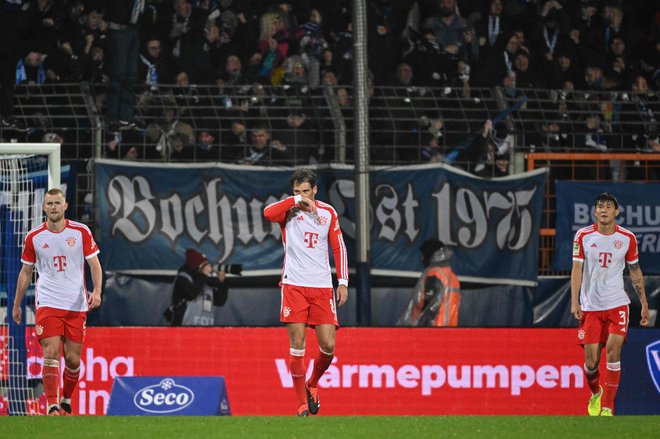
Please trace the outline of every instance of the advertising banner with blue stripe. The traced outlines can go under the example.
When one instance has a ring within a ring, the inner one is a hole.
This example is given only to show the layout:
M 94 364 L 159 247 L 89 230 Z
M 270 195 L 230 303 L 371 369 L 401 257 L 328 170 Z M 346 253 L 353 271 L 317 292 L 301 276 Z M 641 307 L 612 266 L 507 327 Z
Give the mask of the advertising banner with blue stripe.
M 152 272 L 176 269 L 183 264 L 185 248 L 200 248 L 212 262 L 244 264 L 244 272 L 279 273 L 283 258 L 280 226 L 266 221 L 262 211 L 267 204 L 291 195 L 289 180 L 292 169 L 213 164 L 149 164 L 99 159 L 96 163 L 97 186 L 101 228 L 101 258 L 106 270 L 133 272 Z M 499 179 L 484 180 L 443 164 L 375 169 L 370 173 L 371 196 L 371 268 L 378 274 L 418 273 L 423 268 L 419 248 L 425 239 L 438 239 L 454 247 L 453 269 L 465 279 L 507 284 L 535 285 L 537 277 L 538 232 L 545 187 L 545 170 Z M 349 254 L 349 267 L 353 254 L 356 226 L 355 190 L 352 167 L 332 165 L 316 169 L 319 175 L 317 199 L 330 203 L 337 211 Z
M 570 270 L 572 265 L 572 244 L 576 231 L 596 222 L 593 205 L 594 201 L 598 195 L 604 192 L 610 192 L 617 198 L 620 213 L 617 218 L 617 223 L 635 234 L 637 238 L 641 270 L 646 274 L 660 274 L 660 184 L 610 183 L 590 183 L 567 181 L 556 181 L 556 239 L 554 268 L 558 270 Z

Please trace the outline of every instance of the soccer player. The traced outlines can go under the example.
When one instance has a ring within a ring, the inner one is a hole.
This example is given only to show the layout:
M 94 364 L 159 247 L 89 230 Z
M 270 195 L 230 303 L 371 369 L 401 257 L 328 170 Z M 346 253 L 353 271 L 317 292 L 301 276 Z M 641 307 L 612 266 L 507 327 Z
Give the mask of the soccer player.
M 310 169 L 297 169 L 289 179 L 294 195 L 265 207 L 264 214 L 268 221 L 280 223 L 285 251 L 282 277 L 280 282 L 282 299 L 280 314 L 280 320 L 287 325 L 290 345 L 289 365 L 298 403 L 296 416 L 306 416 L 317 413 L 319 408 L 318 381 L 332 362 L 335 346 L 336 331 L 339 327 L 336 312 L 331 272 L 329 264 L 329 246 L 332 250 L 338 279 L 336 305 L 340 307 L 348 300 L 348 270 L 346 250 L 334 207 L 314 199 L 317 193 L 316 174 Z M 305 382 L 305 368 L 304 364 L 306 325 L 315 328 L 320 351 L 316 357 L 313 371 L 309 381 Z
M 614 412 L 614 401 L 620 378 L 620 356 L 622 347 L 626 339 L 629 319 L 629 299 L 624 289 L 623 274 L 624 266 L 627 261 L 633 286 L 642 306 L 640 324 L 645 327 L 648 323 L 648 306 L 645 293 L 643 275 L 639 266 L 637 241 L 633 233 L 617 225 L 615 221 L 619 212 L 617 199 L 611 193 L 601 193 L 594 202 L 595 224 L 578 230 L 575 236 L 573 250 L 573 263 L 571 275 L 571 314 L 579 320 L 578 343 L 583 347 L 585 358 L 584 368 L 586 379 L 591 391 L 591 395 L 588 405 L 589 416 L 612 416 Z M 603 379 L 603 386 L 599 384 L 599 367 L 601 352 L 604 345 L 606 349 L 606 369 Z
M 101 303 L 102 270 L 98 257 L 99 250 L 88 227 L 83 224 L 65 219 L 65 212 L 68 206 L 62 190 L 53 188 L 44 195 L 43 209 L 47 217 L 44 223 L 27 233 L 21 259 L 22 265 L 17 284 L 12 315 L 16 324 L 20 324 L 22 319 L 21 303 L 32 278 L 32 273 L 35 265 L 39 276 L 35 286 L 36 332 L 44 354 L 42 378 L 48 406 L 48 415 L 71 415 L 71 398 L 78 381 L 80 370 L 80 361 L 87 311 L 98 307 Z M 90 267 L 94 288 L 91 296 L 86 289 L 84 275 L 84 263 L 86 259 Z M 65 364 L 62 395 L 60 400 L 60 353 L 63 346 Z

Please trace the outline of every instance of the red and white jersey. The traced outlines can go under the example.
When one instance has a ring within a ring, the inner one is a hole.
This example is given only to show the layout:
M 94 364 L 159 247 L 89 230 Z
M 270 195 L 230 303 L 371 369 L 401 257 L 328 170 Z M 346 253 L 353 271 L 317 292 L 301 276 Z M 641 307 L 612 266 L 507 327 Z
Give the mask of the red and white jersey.
M 87 294 L 85 283 L 85 260 L 97 255 L 99 250 L 88 227 L 82 223 L 66 220 L 66 224 L 63 230 L 59 232 L 52 232 L 47 229 L 46 222 L 30 231 L 25 238 L 25 243 L 21 259 L 22 264 L 35 265 L 39 275 L 35 288 L 35 302 L 37 308 L 44 306 L 73 311 L 88 311 Z
M 598 225 L 596 224 L 578 230 L 575 236 L 573 248 L 573 261 L 583 262 L 583 272 L 580 293 L 580 303 L 583 311 L 600 311 L 612 309 L 631 303 L 624 289 L 623 274 L 625 263 L 633 264 L 638 262 L 638 249 L 636 237 L 633 233 L 626 229 L 616 225 L 614 233 L 607 235 L 598 232 Z
M 264 210 L 264 215 L 269 221 L 279 223 L 282 230 L 282 237 L 285 254 L 281 283 L 305 287 L 328 288 L 333 288 L 329 259 L 329 247 L 332 249 L 339 285 L 348 285 L 348 267 L 346 249 L 341 231 L 339 226 L 337 213 L 331 205 L 315 200 L 318 216 L 306 212 L 300 211 L 294 214 L 290 211 L 300 200 L 301 195 L 297 195 L 269 205 Z

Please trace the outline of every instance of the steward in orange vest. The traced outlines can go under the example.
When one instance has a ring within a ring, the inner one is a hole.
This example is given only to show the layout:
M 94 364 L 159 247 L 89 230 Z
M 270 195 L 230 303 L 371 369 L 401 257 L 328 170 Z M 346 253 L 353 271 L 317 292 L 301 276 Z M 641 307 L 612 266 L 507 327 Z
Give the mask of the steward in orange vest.
M 453 252 L 441 242 L 436 240 L 427 240 L 422 245 L 421 250 L 423 254 L 426 268 L 419 279 L 415 288 L 414 295 L 404 315 L 399 321 L 399 325 L 424 327 L 433 326 L 457 326 L 460 301 L 460 283 L 449 264 Z

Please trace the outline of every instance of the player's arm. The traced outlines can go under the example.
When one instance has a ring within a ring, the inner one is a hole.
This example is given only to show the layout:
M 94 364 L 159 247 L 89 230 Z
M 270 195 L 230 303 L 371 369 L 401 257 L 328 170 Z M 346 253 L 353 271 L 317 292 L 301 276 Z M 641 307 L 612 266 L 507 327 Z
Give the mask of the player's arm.
M 303 196 L 299 195 L 294 195 L 296 196 L 291 196 L 283 200 L 270 204 L 264 208 L 264 217 L 272 222 L 283 223 L 286 219 L 288 212 L 293 209 L 297 209 L 297 205 L 301 202 Z
M 633 287 L 640 301 L 642 306 L 641 315 L 641 319 L 640 324 L 645 327 L 648 323 L 649 312 L 647 300 L 645 292 L 644 282 L 644 278 L 640 267 L 638 262 L 629 265 L 630 275 Z
M 91 310 L 101 306 L 102 273 L 101 263 L 96 255 L 86 260 L 90 267 L 93 284 L 93 289 L 92 293 L 88 298 L 89 309 Z
M 580 320 L 583 314 L 579 302 L 579 294 L 581 286 L 583 273 L 583 262 L 574 260 L 573 263 L 571 273 L 571 313 L 576 319 Z
M 21 304 L 31 281 L 34 265 L 24 263 L 19 273 L 15 294 L 12 315 L 13 319 L 16 324 L 20 324 L 22 319 L 22 313 Z
M 337 294 L 337 306 L 340 307 L 344 305 L 348 298 L 348 266 L 346 249 L 342 234 L 339 226 L 337 217 L 334 214 L 333 216 L 328 235 L 329 242 L 333 252 L 333 256 L 335 264 L 338 281 Z

